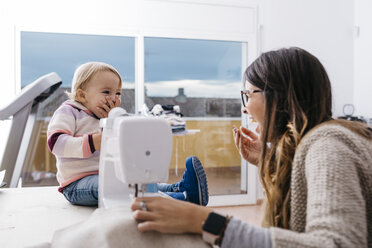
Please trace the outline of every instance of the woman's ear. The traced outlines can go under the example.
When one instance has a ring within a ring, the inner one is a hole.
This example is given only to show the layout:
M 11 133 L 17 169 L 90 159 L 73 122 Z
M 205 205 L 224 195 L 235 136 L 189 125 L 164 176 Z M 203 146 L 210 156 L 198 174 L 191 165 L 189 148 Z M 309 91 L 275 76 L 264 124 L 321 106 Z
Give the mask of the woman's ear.
M 78 89 L 76 93 L 76 100 L 79 102 L 84 103 L 86 102 L 86 98 L 85 93 L 82 89 Z

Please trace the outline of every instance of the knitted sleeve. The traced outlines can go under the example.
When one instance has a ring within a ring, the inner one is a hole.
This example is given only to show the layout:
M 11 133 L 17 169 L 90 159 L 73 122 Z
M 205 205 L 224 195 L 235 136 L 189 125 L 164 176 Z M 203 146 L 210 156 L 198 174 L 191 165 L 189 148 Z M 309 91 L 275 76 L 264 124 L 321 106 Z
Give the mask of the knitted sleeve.
M 248 223 L 245 223 L 237 219 L 232 218 L 229 222 L 227 227 L 222 241 L 221 248 L 239 248 L 246 247 L 267 248 L 272 248 L 271 241 L 270 229 L 258 227 Z
M 299 233 L 293 231 L 276 228 L 272 228 L 272 240 L 275 247 L 367 247 L 367 239 L 366 204 L 362 194 L 361 184 L 357 168 L 361 168 L 357 165 L 364 162 L 356 152 L 355 144 L 351 144 L 348 140 L 340 136 L 330 135 L 325 134 L 324 136 L 313 139 L 304 157 L 304 169 L 306 184 L 306 188 L 293 190 L 307 190 L 307 198 L 303 199 L 305 203 L 303 207 L 306 208 L 306 223 L 304 232 Z
M 76 130 L 76 121 L 74 113 L 75 109 L 67 105 L 63 105 L 57 109 L 52 118 L 48 126 L 47 139 L 48 146 L 50 151 L 55 155 L 62 158 L 87 158 L 91 156 L 95 151 L 91 134 L 87 134 L 80 136 L 75 136 Z

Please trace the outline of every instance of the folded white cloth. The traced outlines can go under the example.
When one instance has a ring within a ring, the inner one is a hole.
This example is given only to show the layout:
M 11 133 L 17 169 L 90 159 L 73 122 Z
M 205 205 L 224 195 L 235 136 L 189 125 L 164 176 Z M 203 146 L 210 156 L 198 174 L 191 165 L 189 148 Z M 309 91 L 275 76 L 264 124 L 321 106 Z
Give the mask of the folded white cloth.
M 168 114 L 161 117 L 165 117 L 163 118 L 168 121 L 168 123 L 172 126 L 185 126 L 186 124 L 184 120 L 180 117 L 174 114 Z
M 120 207 L 109 209 L 98 209 L 93 212 L 89 219 L 85 221 L 57 231 L 55 232 L 50 247 L 63 248 L 67 247 L 71 248 L 76 247 L 82 248 L 87 247 L 98 247 L 102 248 L 129 247 L 142 248 L 152 247 L 156 248 L 173 247 L 181 248 L 185 247 L 202 248 L 211 247 L 201 239 L 201 235 L 185 234 L 162 234 L 155 232 L 150 232 L 140 233 L 137 229 L 137 222 L 133 219 L 132 214 L 128 207 Z
M 152 108 L 151 113 L 152 115 L 157 116 L 161 115 L 163 112 L 164 111 L 161 105 L 159 104 L 157 104 Z
M 180 112 L 180 107 L 177 105 L 173 106 L 173 110 L 164 110 L 162 106 L 159 104 L 155 104 L 150 113 L 155 116 L 164 118 L 170 125 L 173 133 L 183 131 L 186 129 L 186 122 L 182 119 L 182 115 Z

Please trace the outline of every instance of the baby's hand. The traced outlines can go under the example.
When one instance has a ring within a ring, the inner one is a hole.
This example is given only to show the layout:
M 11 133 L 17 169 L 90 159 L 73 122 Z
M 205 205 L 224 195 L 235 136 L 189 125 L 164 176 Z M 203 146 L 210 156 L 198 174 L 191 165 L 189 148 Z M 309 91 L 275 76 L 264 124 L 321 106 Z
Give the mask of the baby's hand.
M 111 97 L 107 96 L 106 95 L 107 105 L 109 107 L 108 111 L 106 108 L 107 113 L 108 112 L 112 109 L 116 107 L 119 107 L 121 102 L 120 96 L 116 95 L 115 94 L 115 99 L 116 100 L 112 101 Z
M 111 101 L 113 100 L 108 96 L 106 96 L 106 102 L 102 101 L 100 102 L 100 106 L 98 107 L 97 108 L 98 115 L 96 115 L 100 118 L 107 118 L 108 116 L 108 114 L 113 108 L 118 107 L 120 106 L 121 102 L 120 96 L 116 95 L 115 97 L 115 101 Z

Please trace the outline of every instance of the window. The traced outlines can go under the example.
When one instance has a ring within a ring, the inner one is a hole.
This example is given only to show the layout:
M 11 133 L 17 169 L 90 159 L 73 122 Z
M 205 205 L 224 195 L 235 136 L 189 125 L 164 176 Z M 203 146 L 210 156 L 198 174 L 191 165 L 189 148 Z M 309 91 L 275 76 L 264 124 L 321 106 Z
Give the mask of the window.
M 145 38 L 145 101 L 150 109 L 156 104 L 167 105 L 179 105 L 181 110 L 185 117 L 187 129 L 196 129 L 201 131 L 196 134 L 178 137 L 174 137 L 174 149 L 170 173 L 170 182 L 178 181 L 182 175 L 184 168 L 184 160 L 191 155 L 197 156 L 202 162 L 207 174 L 210 194 L 214 195 L 241 194 L 241 160 L 234 143 L 231 129 L 232 125 L 241 126 L 241 108 L 240 97 L 242 66 L 242 54 L 245 43 L 239 42 L 206 40 L 186 39 L 156 38 Z
M 56 185 L 55 174 L 56 170 L 54 157 L 48 150 L 46 142 L 46 132 L 49 121 L 54 112 L 63 101 L 67 100 L 67 96 L 64 91 L 70 91 L 74 71 L 81 64 L 90 61 L 98 61 L 107 63 L 113 65 L 119 72 L 123 79 L 123 84 L 122 107 L 129 112 L 134 112 L 134 100 L 135 94 L 134 90 L 135 46 L 135 38 L 131 37 L 117 36 L 93 35 L 54 33 L 30 32 L 21 31 L 21 87 L 25 86 L 43 75 L 51 72 L 55 72 L 62 78 L 63 84 L 53 95 L 40 104 L 37 121 L 34 127 L 40 131 L 35 133 L 40 133 L 40 137 L 33 137 L 34 142 L 36 149 L 33 155 L 33 161 L 24 170 L 22 174 L 23 186 L 44 185 Z
M 255 200 L 251 184 L 255 188 L 255 174 L 240 157 L 235 147 L 231 130 L 232 126 L 238 126 L 247 122 L 246 118 L 242 118 L 240 96 L 242 71 L 248 62 L 247 55 L 253 48 L 245 41 L 237 41 L 197 39 L 165 38 L 145 36 L 135 36 L 131 37 L 121 36 L 34 32 L 22 32 L 20 36 L 21 52 L 21 88 L 42 75 L 54 71 L 63 79 L 63 85 L 56 93 L 41 104 L 36 126 L 40 131 L 40 136 L 33 138 L 37 148 L 30 163 L 24 170 L 22 176 L 24 186 L 45 185 L 56 185 L 55 174 L 55 158 L 48 150 L 46 143 L 46 130 L 50 119 L 55 110 L 67 97 L 64 92 L 70 90 L 72 77 L 76 67 L 88 61 L 101 61 L 113 65 L 123 77 L 122 107 L 131 113 L 135 113 L 135 102 L 141 104 L 142 99 L 150 109 L 156 104 L 167 105 L 179 105 L 185 119 L 187 129 L 200 130 L 194 135 L 174 136 L 174 147 L 169 179 L 169 183 L 179 181 L 183 172 L 185 159 L 189 156 L 194 155 L 200 158 L 207 173 L 210 195 L 217 200 L 211 204 L 223 205 L 227 198 L 231 204 L 247 203 L 247 198 L 239 197 L 243 194 Z M 142 74 L 135 78 L 135 71 Z M 246 180 L 250 180 L 250 191 Z M 141 67 L 145 70 L 136 70 Z

